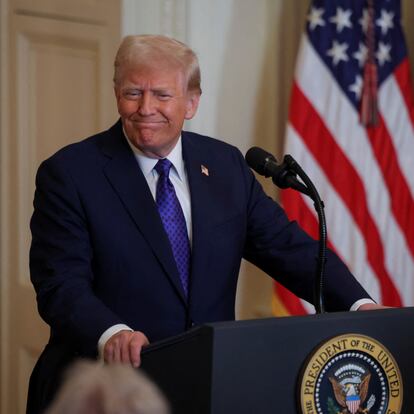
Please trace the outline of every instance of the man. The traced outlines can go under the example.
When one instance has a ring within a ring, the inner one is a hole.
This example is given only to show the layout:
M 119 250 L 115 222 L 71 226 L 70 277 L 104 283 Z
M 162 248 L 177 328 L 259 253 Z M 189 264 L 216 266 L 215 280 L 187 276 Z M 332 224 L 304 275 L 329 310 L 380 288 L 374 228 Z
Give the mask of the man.
M 300 296 L 311 302 L 317 244 L 288 219 L 280 207 L 266 196 L 236 148 L 211 138 L 182 131 L 183 122 L 196 114 L 201 92 L 198 59 L 187 46 L 163 36 L 129 36 L 122 42 L 115 61 L 114 88 L 121 120 L 108 130 L 61 150 L 41 165 L 37 175 L 33 217 L 31 223 L 33 237 L 30 260 L 31 276 L 36 291 L 40 315 L 51 327 L 51 337 L 31 377 L 28 412 L 36 412 L 49 401 L 64 367 L 77 356 L 96 357 L 99 350 L 106 362 L 123 362 L 139 366 L 141 348 L 149 343 L 180 333 L 196 324 L 233 319 L 236 287 L 241 258 L 246 258 Z M 358 305 L 369 296 L 334 254 L 329 252 L 325 288 L 327 310 L 347 310 Z

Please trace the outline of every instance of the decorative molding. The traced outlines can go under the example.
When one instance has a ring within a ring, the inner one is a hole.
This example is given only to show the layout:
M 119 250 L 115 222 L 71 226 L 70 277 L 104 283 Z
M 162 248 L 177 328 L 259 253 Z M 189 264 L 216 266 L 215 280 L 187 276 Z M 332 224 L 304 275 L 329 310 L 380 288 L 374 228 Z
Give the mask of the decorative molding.
M 0 226 L 1 230 L 0 235 L 0 365 L 1 369 L 0 376 L 0 412 L 4 413 L 8 412 L 9 379 L 8 376 L 10 360 L 9 319 L 9 279 L 8 275 L 9 263 L 9 231 L 8 212 L 9 204 L 5 201 L 9 199 L 9 161 L 8 157 L 9 151 L 10 134 L 9 125 L 9 58 L 9 0 L 0 0 L 0 109 L 0 202 Z
M 28 222 L 32 205 L 32 201 L 34 186 L 32 185 L 34 173 L 32 166 L 33 162 L 31 154 L 36 151 L 35 143 L 33 139 L 34 133 L 36 129 L 36 120 L 32 113 L 31 108 L 36 108 L 36 103 L 33 97 L 33 87 L 34 83 L 31 77 L 30 68 L 31 54 L 29 41 L 26 35 L 20 33 L 16 37 L 16 56 L 17 60 L 16 65 L 17 69 L 16 76 L 16 108 L 17 108 L 15 129 L 16 133 L 17 159 L 17 164 L 16 175 L 14 185 L 17 186 L 17 229 L 16 229 L 18 244 L 17 253 L 18 257 L 15 270 L 20 284 L 29 286 L 29 276 L 28 259 L 29 239 Z
M 38 27 L 32 26 L 30 30 L 26 29 L 17 33 L 16 51 L 17 55 L 16 68 L 16 88 L 17 92 L 16 111 L 17 178 L 16 183 L 17 205 L 17 223 L 18 257 L 16 270 L 20 285 L 32 289 L 29 277 L 28 256 L 30 241 L 29 222 L 32 212 L 32 203 L 34 191 L 34 179 L 39 163 L 62 146 L 66 145 L 77 136 L 87 136 L 98 129 L 98 116 L 101 111 L 99 98 L 95 100 L 94 96 L 100 89 L 97 80 L 100 74 L 99 67 L 99 43 L 96 38 L 78 33 L 72 36 L 67 33 L 50 31 L 46 34 Z M 65 114 L 71 110 L 70 100 L 75 105 L 76 97 L 69 95 L 68 84 L 72 85 L 70 89 L 79 93 L 85 83 L 85 76 L 89 76 L 91 81 L 89 94 L 83 98 L 77 107 L 72 107 L 72 116 L 66 120 Z M 61 71 L 61 75 L 65 82 L 57 92 L 64 95 L 52 100 L 50 81 L 58 87 L 57 68 Z M 77 127 L 71 127 L 73 114 L 79 115 L 80 106 L 88 110 L 84 113 L 87 120 L 78 119 Z M 65 72 L 65 64 L 79 66 L 79 70 L 74 72 Z M 45 61 L 51 61 L 53 70 L 45 77 L 47 69 Z M 56 106 L 60 98 L 62 101 L 58 108 Z M 54 137 L 61 130 L 61 135 Z M 83 69 L 84 76 L 80 75 Z M 41 114 L 47 113 L 47 117 Z

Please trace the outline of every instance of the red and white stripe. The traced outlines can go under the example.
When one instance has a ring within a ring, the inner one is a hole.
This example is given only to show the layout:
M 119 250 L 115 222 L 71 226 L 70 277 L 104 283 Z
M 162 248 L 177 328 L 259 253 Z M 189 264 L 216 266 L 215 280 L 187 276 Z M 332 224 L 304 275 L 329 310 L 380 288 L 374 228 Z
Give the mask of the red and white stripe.
M 379 125 L 374 128 L 366 128 L 360 124 L 358 112 L 345 95 L 304 34 L 299 54 L 292 95 L 285 151 L 296 159 L 315 183 L 325 204 L 330 245 L 345 262 L 374 299 L 386 305 L 399 306 L 414 305 L 414 109 L 408 62 L 404 60 L 378 89 Z M 290 218 L 295 219 L 313 236 L 317 238 L 317 220 L 312 204 L 306 197 L 290 190 L 282 191 L 282 202 Z M 277 294 L 289 313 L 308 313 L 311 308 L 277 286 Z

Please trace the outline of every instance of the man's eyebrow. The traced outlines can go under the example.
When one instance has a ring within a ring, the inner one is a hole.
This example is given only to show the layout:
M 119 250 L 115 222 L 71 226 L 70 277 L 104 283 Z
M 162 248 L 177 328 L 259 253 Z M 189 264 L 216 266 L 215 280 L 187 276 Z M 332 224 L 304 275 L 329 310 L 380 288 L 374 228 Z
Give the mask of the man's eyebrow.
M 159 92 L 164 91 L 172 91 L 174 88 L 170 86 L 155 86 L 150 88 L 151 91 Z M 124 85 L 122 89 L 126 90 L 130 90 L 132 89 L 137 90 L 141 90 L 145 89 L 145 88 L 139 85 Z
M 120 89 L 124 91 L 133 90 L 140 90 L 140 87 L 138 86 L 129 85 L 125 85 Z
M 169 92 L 171 93 L 173 89 L 174 88 L 162 87 L 154 87 L 156 88 L 151 88 L 152 91 L 159 92 Z
M 141 85 L 135 84 L 124 84 L 123 87 L 126 88 L 132 88 L 137 89 L 141 88 Z

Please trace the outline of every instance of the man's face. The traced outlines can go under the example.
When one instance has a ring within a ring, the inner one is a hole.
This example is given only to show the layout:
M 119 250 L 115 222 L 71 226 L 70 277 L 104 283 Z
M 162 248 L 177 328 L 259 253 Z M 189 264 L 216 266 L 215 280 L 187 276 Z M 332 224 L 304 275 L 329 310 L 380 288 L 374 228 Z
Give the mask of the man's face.
M 134 146 L 138 148 L 148 156 L 156 158 L 162 158 L 168 155 L 175 145 L 181 132 L 183 124 L 185 119 L 190 119 L 195 115 L 199 100 L 199 94 L 187 91 L 184 75 L 181 70 L 169 68 L 162 64 L 157 67 L 133 67 L 124 71 L 119 83 L 115 87 L 115 91 L 118 109 L 126 134 Z

